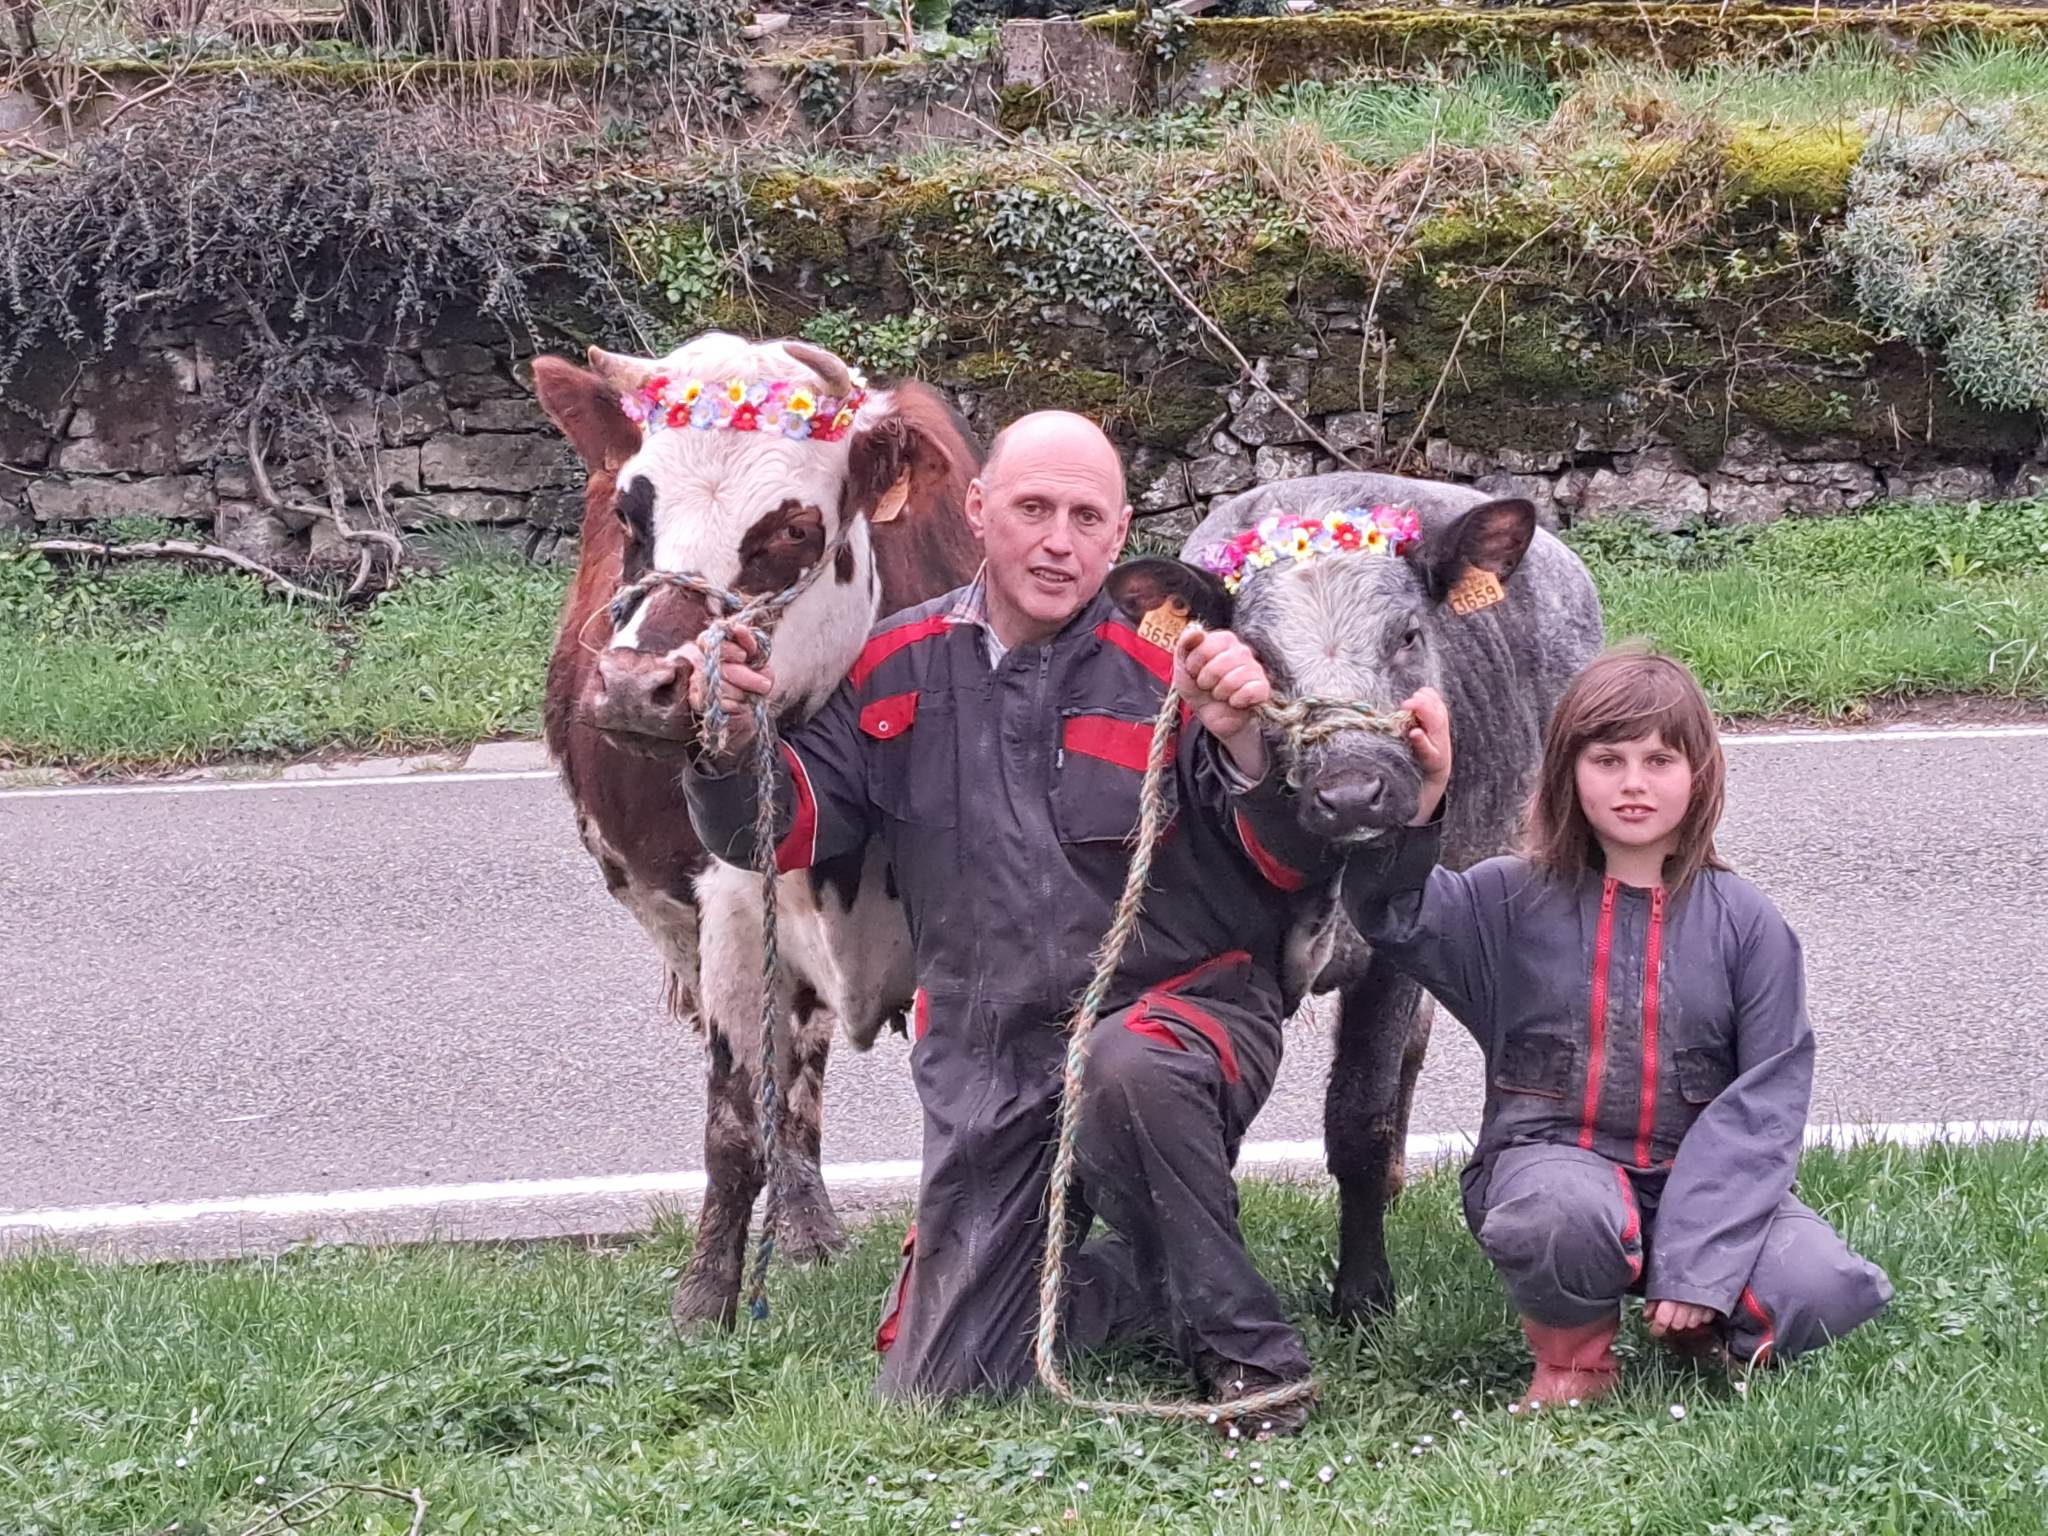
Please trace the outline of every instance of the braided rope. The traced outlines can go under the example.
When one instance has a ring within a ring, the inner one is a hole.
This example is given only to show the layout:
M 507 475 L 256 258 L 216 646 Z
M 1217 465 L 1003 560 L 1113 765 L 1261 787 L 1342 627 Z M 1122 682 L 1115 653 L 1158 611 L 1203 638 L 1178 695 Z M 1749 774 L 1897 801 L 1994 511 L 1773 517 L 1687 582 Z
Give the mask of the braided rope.
M 1048 1188 L 1046 1241 L 1041 1269 L 1034 1357 L 1039 1380 L 1058 1400 L 1088 1413 L 1216 1423 L 1249 1419 L 1315 1396 L 1318 1389 L 1313 1376 L 1215 1403 L 1083 1398 L 1065 1380 L 1058 1354 L 1060 1301 L 1065 1282 L 1068 1193 L 1073 1181 L 1088 1041 L 1140 918 L 1153 857 L 1166 817 L 1164 785 L 1180 711 L 1181 696 L 1170 687 L 1161 705 L 1149 743 L 1131 864 L 1113 918 L 1097 955 L 1095 970 L 1069 1026 L 1054 1160 Z M 1414 722 L 1406 712 L 1383 714 L 1351 701 L 1304 698 L 1260 706 L 1258 716 L 1281 733 L 1289 780 L 1296 788 L 1306 750 L 1347 731 L 1369 731 L 1403 738 Z
M 778 1028 L 780 1021 L 776 984 L 779 972 L 775 786 L 779 738 L 766 696 L 753 696 L 747 705 L 753 723 L 752 764 L 756 779 L 754 862 L 762 884 L 762 955 L 758 1117 L 767 1199 L 747 1293 L 749 1315 L 757 1322 L 768 1318 L 767 1275 L 775 1250 L 781 1196 L 774 1166 L 779 1148 Z M 717 615 L 703 632 L 705 686 L 704 741 L 712 759 L 724 759 L 732 725 L 720 700 L 724 644 L 742 629 L 754 640 L 760 666 L 770 661 L 773 628 L 785 612 L 834 563 L 846 545 L 854 522 L 848 519 L 815 562 L 779 592 L 751 597 L 695 573 L 654 571 L 617 590 L 611 603 L 614 628 L 622 625 L 636 603 L 658 586 L 672 586 L 704 596 Z

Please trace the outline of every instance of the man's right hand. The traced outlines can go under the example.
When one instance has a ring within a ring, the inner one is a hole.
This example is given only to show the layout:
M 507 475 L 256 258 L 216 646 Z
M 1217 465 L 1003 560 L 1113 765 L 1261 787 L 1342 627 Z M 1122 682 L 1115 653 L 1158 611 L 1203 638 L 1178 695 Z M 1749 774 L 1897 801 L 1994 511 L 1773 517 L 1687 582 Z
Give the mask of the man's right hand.
M 751 703 L 772 694 L 775 680 L 771 666 L 761 658 L 760 644 L 747 628 L 735 628 L 721 646 L 718 701 L 728 723 L 727 748 L 729 757 L 752 741 L 754 727 Z M 712 632 L 708 628 L 696 641 L 684 644 L 681 657 L 689 669 L 689 701 L 693 710 L 703 715 L 708 703 L 705 662 Z
M 1408 744 L 1421 774 L 1417 811 L 1410 825 L 1423 826 L 1434 817 L 1445 793 L 1452 770 L 1453 758 L 1448 707 L 1436 689 L 1424 687 L 1406 701 L 1401 707 L 1413 716 L 1414 724 L 1407 734 Z

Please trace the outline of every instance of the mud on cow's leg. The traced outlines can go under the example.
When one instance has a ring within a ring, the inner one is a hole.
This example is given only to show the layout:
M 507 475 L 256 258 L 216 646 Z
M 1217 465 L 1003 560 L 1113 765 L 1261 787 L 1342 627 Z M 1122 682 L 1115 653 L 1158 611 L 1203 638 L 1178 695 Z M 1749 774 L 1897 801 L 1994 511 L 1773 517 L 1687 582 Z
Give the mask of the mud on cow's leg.
M 837 1020 L 810 987 L 800 987 L 786 1025 L 780 1088 L 777 1156 L 771 1174 L 777 1189 L 777 1251 L 794 1263 L 815 1263 L 842 1252 L 849 1241 L 832 1207 L 821 1170 L 824 1077 Z
M 1416 985 L 1375 960 L 1362 977 L 1342 987 L 1333 1063 L 1326 1093 L 1325 1138 L 1328 1167 L 1340 1188 L 1339 1258 L 1332 1307 L 1340 1321 L 1366 1322 L 1393 1310 L 1394 1288 L 1386 1251 L 1384 1217 L 1388 1203 L 1400 1187 L 1409 1109 L 1427 1038 L 1421 991 Z
M 670 1313 L 677 1327 L 686 1331 L 708 1325 L 729 1326 L 736 1318 L 752 1210 L 764 1183 L 763 1163 L 756 1123 L 755 1072 L 737 1056 L 733 1042 L 714 1018 L 706 1022 L 705 1041 L 708 1059 L 705 1152 L 707 1185 L 691 1259 L 675 1290 Z

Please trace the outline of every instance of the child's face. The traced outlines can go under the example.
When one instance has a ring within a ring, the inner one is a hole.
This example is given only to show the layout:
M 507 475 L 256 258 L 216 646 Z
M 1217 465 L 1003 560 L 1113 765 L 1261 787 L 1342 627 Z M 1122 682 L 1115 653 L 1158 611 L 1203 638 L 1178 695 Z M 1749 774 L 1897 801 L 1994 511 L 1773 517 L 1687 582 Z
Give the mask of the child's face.
M 1692 769 L 1683 753 L 1665 744 L 1659 733 L 1654 732 L 1636 741 L 1591 743 L 1581 750 L 1576 766 L 1576 787 L 1580 805 L 1597 838 L 1605 845 L 1641 849 L 1674 845 L 1676 833 L 1691 803 Z

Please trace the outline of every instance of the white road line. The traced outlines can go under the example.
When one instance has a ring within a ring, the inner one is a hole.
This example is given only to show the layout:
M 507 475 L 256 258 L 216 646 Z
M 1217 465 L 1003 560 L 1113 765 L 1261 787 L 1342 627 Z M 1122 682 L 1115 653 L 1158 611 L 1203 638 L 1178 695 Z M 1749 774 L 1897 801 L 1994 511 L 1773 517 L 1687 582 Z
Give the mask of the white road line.
M 422 770 L 406 774 L 342 776 L 327 778 L 199 781 L 187 783 L 115 783 L 0 790 L 0 800 L 102 797 L 132 795 L 175 795 L 320 790 L 423 785 L 430 786 L 510 781 L 558 779 L 558 773 L 551 768 L 526 770 Z
M 2013 726 L 1904 728 L 1861 730 L 1810 730 L 1773 733 L 1723 733 L 1722 740 L 1725 747 L 1861 743 L 1915 743 L 2039 738 L 2048 737 L 2048 726 Z
M 223 1219 L 254 1218 L 344 1220 L 394 1212 L 611 1197 L 634 1199 L 701 1197 L 707 1182 L 702 1169 L 608 1176 L 427 1185 L 183 1201 L 0 1212 L 0 1236 L 17 1240 L 181 1225 Z M 1942 1141 L 1961 1143 L 2032 1138 L 2048 1132 L 2048 1123 L 2029 1120 L 1824 1124 L 1808 1129 L 1807 1144 L 1845 1146 L 1876 1142 L 1911 1147 Z M 837 1188 L 899 1188 L 907 1193 L 917 1186 L 921 1165 L 913 1158 L 826 1165 L 826 1183 Z M 1321 1140 L 1251 1142 L 1241 1150 L 1240 1171 L 1322 1165 L 1324 1153 Z M 1466 1155 L 1472 1143 L 1464 1133 L 1411 1136 L 1406 1149 L 1411 1163 L 1429 1163 Z
M 0 789 L 0 801 L 148 795 L 177 795 L 341 790 L 361 788 L 422 787 L 557 779 L 555 769 L 515 770 L 422 770 L 399 774 L 284 779 L 204 780 L 180 783 L 134 782 Z M 1722 739 L 1727 748 L 1770 747 L 1864 743 L 1920 744 L 1957 741 L 2048 739 L 2048 725 L 1852 730 L 1808 730 L 1773 733 L 1725 733 Z

